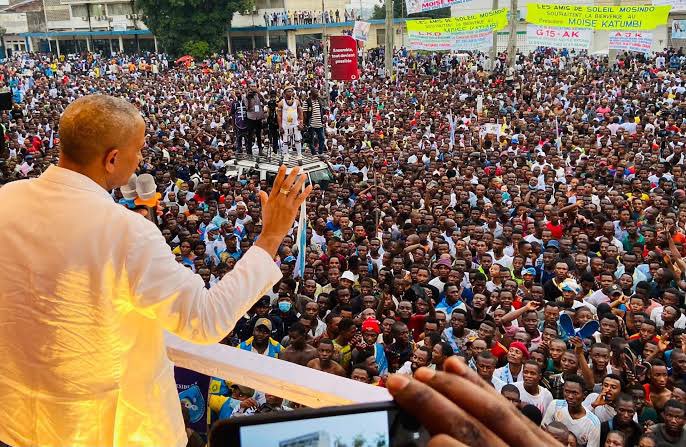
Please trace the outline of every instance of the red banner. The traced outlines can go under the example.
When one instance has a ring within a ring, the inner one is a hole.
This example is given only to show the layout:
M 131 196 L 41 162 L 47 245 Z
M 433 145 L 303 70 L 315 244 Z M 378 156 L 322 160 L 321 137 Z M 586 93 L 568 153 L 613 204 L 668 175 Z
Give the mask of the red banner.
M 333 80 L 345 81 L 356 80 L 359 76 L 357 54 L 357 41 L 350 36 L 330 36 L 330 41 L 329 58 L 331 78 Z

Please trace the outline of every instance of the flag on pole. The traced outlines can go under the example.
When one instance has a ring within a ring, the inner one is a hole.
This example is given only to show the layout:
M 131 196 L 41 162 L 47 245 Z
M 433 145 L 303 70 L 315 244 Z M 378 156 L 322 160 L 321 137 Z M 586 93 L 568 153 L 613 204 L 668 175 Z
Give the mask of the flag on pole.
M 298 251 L 295 268 L 293 274 L 293 278 L 302 278 L 304 270 L 306 257 L 307 222 L 306 215 L 306 204 L 304 200 L 300 208 L 300 214 L 298 224 L 298 230 L 296 239 Z

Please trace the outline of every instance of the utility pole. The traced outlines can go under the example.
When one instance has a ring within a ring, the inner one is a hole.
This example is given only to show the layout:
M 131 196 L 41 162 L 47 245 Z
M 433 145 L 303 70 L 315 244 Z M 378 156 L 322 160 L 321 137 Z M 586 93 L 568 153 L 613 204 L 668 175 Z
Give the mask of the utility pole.
M 392 78 L 393 71 L 392 62 L 394 41 L 393 18 L 393 0 L 385 0 L 386 11 L 385 26 L 385 71 L 388 80 Z M 397 0 L 401 2 L 405 0 Z
M 518 0 L 511 0 L 510 16 L 509 29 L 509 37 L 507 49 L 507 61 L 509 67 L 514 67 L 516 57 L 517 47 L 517 30 L 518 20 L 517 16 L 518 4 Z
M 490 71 L 493 71 L 495 67 L 495 61 L 497 57 L 498 52 L 497 48 L 498 40 L 498 32 L 494 29 L 493 31 L 492 46 L 490 54 Z M 492 9 L 493 11 L 498 9 L 498 0 L 492 0 Z
M 321 8 L 322 10 L 321 17 L 323 29 L 322 38 L 323 61 L 324 67 L 324 79 L 326 95 L 327 105 L 330 100 L 330 88 L 329 77 L 328 54 L 328 48 L 329 50 L 326 22 L 324 15 L 325 9 L 324 0 L 321 0 Z
M 612 68 L 616 66 L 617 64 L 618 49 L 609 49 L 608 52 L 608 57 L 609 67 Z M 619 6 L 621 5 L 621 1 L 619 0 L 613 0 L 613 5 L 615 6 Z

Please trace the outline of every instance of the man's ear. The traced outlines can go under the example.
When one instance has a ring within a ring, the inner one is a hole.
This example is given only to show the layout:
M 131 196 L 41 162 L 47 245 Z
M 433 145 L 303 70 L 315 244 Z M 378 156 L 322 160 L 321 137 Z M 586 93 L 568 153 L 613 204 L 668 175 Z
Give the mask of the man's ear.
M 104 164 L 106 171 L 110 174 L 114 172 L 116 168 L 116 164 L 118 155 L 118 149 L 113 148 L 107 150 L 104 157 Z

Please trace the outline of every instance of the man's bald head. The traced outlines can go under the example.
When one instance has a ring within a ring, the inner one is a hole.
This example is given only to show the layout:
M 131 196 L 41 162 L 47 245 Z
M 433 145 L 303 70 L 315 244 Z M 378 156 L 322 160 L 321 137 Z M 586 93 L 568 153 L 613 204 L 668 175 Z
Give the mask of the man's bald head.
M 71 103 L 65 110 L 60 119 L 59 127 L 60 145 L 61 154 L 72 162 L 82 166 L 88 165 L 112 149 L 119 147 L 134 135 L 139 126 L 146 126 L 138 110 L 126 100 L 105 95 L 88 95 L 80 98 Z

